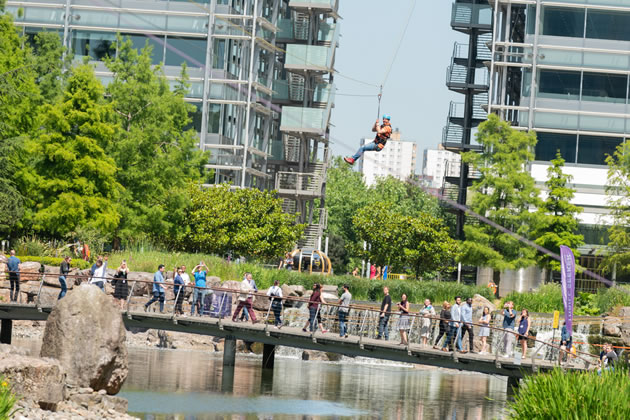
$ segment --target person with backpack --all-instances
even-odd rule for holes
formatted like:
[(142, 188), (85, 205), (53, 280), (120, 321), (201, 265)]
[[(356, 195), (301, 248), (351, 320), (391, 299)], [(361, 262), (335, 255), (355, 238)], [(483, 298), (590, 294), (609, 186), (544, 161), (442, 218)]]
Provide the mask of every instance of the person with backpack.
[(392, 128), (390, 122), (391, 116), (385, 113), (382, 117), (382, 124), (379, 125), (378, 119), (373, 126), (371, 131), (376, 132), (376, 135), (374, 141), (360, 147), (354, 155), (350, 157), (344, 157), (344, 161), (352, 166), (366, 151), (373, 151), (380, 152), (385, 146), (392, 133)]
[(61, 290), (58, 296), (58, 300), (62, 298), (66, 295), (67, 291), (67, 287), (66, 278), (70, 271), (71, 256), (65, 256), (60, 266), (60, 274), (58, 279), (60, 284)]
[(344, 337), (347, 338), (348, 336), (346, 321), (350, 308), (349, 308), (352, 297), (351, 293), (349, 291), (349, 284), (344, 284), (343, 288), (344, 292), (341, 296), (339, 303), (341, 305), (338, 310), (339, 324), (339, 331), (340, 337)]

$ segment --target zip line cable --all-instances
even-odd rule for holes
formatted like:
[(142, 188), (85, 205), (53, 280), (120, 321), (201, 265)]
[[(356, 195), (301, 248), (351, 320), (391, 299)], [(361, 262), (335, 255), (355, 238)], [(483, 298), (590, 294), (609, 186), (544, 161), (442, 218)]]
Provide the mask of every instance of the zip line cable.
[(416, 5), (416, 0), (412, 0), (408, 14), (406, 23), (399, 39), (399, 41), (391, 61), (388, 67), (383, 80), (380, 86), (381, 88), (381, 94), (382, 92), (382, 88), (386, 83), (390, 73), (392, 69), (396, 59), (399, 51), (404, 39)]

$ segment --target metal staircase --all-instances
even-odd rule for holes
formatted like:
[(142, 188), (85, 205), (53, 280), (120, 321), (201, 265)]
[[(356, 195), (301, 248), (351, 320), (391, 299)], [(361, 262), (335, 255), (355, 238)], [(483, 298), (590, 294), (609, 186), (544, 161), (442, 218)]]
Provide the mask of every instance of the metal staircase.
[(302, 237), (298, 242), (298, 248), (317, 248), (319, 238), (323, 236), (323, 232), (327, 225), (327, 213), (325, 209), (319, 209), (319, 220), (317, 224), (310, 224), (306, 226), (304, 233)]
[(289, 97), (291, 101), (301, 102), (304, 100), (305, 86), (305, 78), (301, 75), (294, 73), (288, 73), (288, 79)]
[(292, 136), (288, 135), (283, 135), (284, 151), (284, 160), (291, 162), (299, 162), (300, 152), (300, 146), (301, 140), (297, 137)]

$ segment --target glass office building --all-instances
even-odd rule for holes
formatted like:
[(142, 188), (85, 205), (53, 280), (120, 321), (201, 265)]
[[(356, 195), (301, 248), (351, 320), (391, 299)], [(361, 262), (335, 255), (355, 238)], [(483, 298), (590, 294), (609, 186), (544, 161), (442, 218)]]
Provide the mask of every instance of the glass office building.
[(95, 67), (97, 74), (106, 85), (112, 76), (103, 63), (104, 57), (116, 54), (114, 43), (117, 33), (130, 38), (136, 48), (143, 48), (147, 43), (153, 48), (153, 64), (161, 64), (168, 79), (174, 84), (180, 75), (182, 63), (186, 63), (191, 84), (186, 100), (198, 108), (192, 117), (194, 127), (199, 134), (199, 147), (212, 153), (206, 168), (214, 171), (214, 183), (230, 182), (236, 187), (276, 189), (284, 200), (285, 211), (299, 213), (299, 221), (309, 224), (304, 245), (314, 245), (325, 227), (326, 217), (323, 208), (315, 208), (316, 201), (323, 207), (330, 117), (334, 101), (333, 68), (339, 33), (338, 0), (24, 0), (7, 2), (6, 10), (14, 15), (16, 24), (27, 36), (42, 31), (57, 31), (63, 43), (76, 60), (88, 59)]
[(601, 233), (610, 222), (606, 205), (605, 187), (607, 180), (606, 158), (630, 133), (629, 77), (630, 73), (630, 0), (491, 0), (494, 16), (491, 69), (489, 112), (497, 113), (520, 129), (537, 131), (538, 140), (531, 172), (541, 187), (544, 183), (547, 169), (558, 150), (567, 163), (564, 171), (572, 175), (576, 192), (574, 202), (584, 208), (584, 213), (579, 216), (586, 242), (595, 245), (606, 241)]

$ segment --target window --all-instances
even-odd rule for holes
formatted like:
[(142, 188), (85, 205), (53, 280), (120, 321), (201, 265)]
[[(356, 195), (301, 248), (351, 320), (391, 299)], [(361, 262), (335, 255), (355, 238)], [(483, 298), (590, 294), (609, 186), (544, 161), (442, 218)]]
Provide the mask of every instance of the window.
[(88, 56), (93, 60), (101, 61), (108, 56), (113, 57), (115, 54), (115, 49), (114, 45), (116, 37), (114, 33), (86, 31), (72, 31), (72, 49), (74, 52), (76, 58)]
[(540, 70), (539, 93), (539, 97), (570, 99), (579, 99), (580, 79), (580, 73), (571, 71)]
[(618, 40), (623, 41), (630, 41), (630, 31), (627, 30), (630, 25), (630, 13), (626, 13), (609, 11), (603, 11), (589, 10), (587, 16), (586, 37), (596, 39)]
[(148, 45), (151, 49), (152, 64), (158, 64), (163, 62), (164, 38), (163, 36), (151, 35), (122, 34), (123, 39), (130, 39), (132, 43), (132, 47), (138, 51), (138, 54), (141, 54), (141, 50)]
[(184, 128), (184, 132), (191, 129), (195, 129), (195, 131), (199, 132), (201, 131), (202, 115), (202, 102), (196, 103), (191, 103), (197, 108), (192, 112), (188, 114), (191, 119), (190, 123)]
[(188, 67), (201, 68), (205, 66), (206, 48), (206, 40), (193, 38), (181, 38), (168, 36), (167, 40), (166, 51), (166, 65), (179, 66), (185, 62)]
[(612, 155), (617, 147), (623, 140), (619, 138), (580, 135), (578, 146), (578, 163), (600, 165), (604, 165), (606, 164), (605, 160), (608, 155)]
[(559, 149), (562, 158), (569, 163), (575, 163), (576, 145), (577, 135), (539, 132), (537, 136), (538, 141), (535, 150), (535, 160), (550, 161), (556, 158), (556, 154)]
[(625, 103), (627, 84), (627, 75), (617, 75), (601, 73), (583, 73), (582, 97), (584, 100), (617, 103)]
[(584, 9), (576, 9), (561, 7), (544, 7), (542, 11), (542, 25), (541, 34), (546, 35), (582, 38), (584, 34), (584, 21), (585, 13)]

